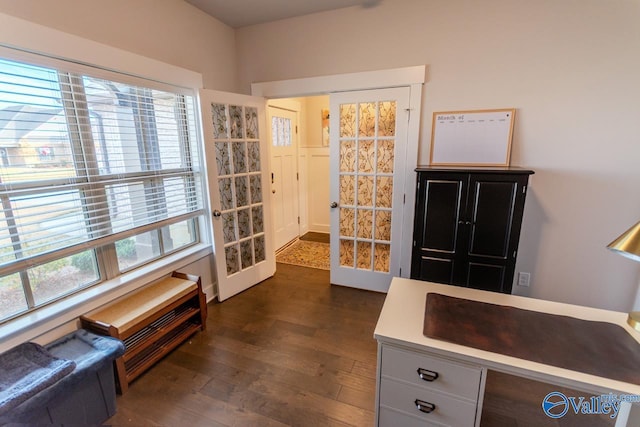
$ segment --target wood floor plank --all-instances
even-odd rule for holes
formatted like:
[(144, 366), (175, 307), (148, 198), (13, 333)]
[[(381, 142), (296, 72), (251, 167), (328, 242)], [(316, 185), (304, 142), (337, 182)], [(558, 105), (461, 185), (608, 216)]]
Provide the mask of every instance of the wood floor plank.
[(368, 390), (360, 390), (346, 386), (343, 386), (340, 391), (337, 398), (338, 401), (352, 405), (372, 412), (375, 411), (375, 399)]

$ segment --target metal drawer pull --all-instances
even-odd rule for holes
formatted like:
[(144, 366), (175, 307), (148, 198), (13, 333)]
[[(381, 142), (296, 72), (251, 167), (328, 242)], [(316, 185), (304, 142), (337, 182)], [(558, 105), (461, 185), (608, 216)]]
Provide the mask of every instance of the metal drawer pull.
[(424, 401), (417, 399), (414, 402), (418, 410), (422, 412), (427, 414), (432, 412), (436, 409), (436, 405), (429, 402)]
[(419, 375), (420, 379), (431, 382), (435, 380), (439, 377), (438, 373), (436, 372), (421, 368), (417, 368), (417, 372)]

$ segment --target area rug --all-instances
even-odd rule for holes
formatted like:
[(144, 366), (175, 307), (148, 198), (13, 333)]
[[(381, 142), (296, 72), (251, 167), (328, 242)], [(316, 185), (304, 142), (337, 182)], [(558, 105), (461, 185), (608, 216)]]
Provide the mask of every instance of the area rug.
[(276, 262), (320, 269), (330, 270), (330, 245), (326, 243), (298, 240), (278, 254), (276, 256)]

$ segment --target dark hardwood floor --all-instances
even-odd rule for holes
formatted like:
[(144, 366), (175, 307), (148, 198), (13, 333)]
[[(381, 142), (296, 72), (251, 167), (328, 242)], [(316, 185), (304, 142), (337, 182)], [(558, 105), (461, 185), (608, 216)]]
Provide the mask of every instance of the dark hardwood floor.
[(377, 293), (329, 285), (329, 271), (279, 264), (275, 276), (222, 303), (210, 303), (206, 331), (198, 333), (166, 357), (133, 383), (126, 394), (117, 398), (118, 413), (106, 422), (111, 425), (226, 426), (372, 426), (374, 417), (376, 348), (373, 332), (385, 295)]
[[(275, 276), (222, 303), (210, 303), (206, 331), (196, 334), (135, 381), (125, 395), (117, 397), (117, 414), (104, 425), (131, 426), (372, 426), (374, 419), (375, 384), (377, 348), (373, 333), (385, 294), (329, 285), (329, 271), (282, 264), (278, 264)], [(487, 381), (481, 427), (583, 426), (611, 426), (616, 422), (608, 417), (567, 416), (557, 421), (546, 417), (541, 410), (542, 399), (550, 391), (562, 391), (569, 395), (585, 395), (570, 390), (490, 371)]]

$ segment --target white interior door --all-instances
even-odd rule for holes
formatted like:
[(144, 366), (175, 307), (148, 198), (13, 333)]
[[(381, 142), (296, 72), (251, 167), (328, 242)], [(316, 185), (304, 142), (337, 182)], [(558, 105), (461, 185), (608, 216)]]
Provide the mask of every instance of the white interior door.
[(299, 236), (300, 232), (297, 151), (297, 139), (298, 131), (297, 112), (273, 106), (268, 106), (268, 118), (271, 128), (270, 137), (271, 193), (273, 212), (275, 248), (280, 248)]
[(408, 87), (330, 94), (330, 125), (331, 211), (330, 215), (331, 269), (331, 283), (378, 291), (387, 291), (392, 277), (400, 275), (400, 257), (402, 245), (403, 200), (407, 144), (410, 92)]
[(209, 189), (212, 214), (214, 248), (218, 282), (218, 299), (222, 301), (273, 275), (275, 271), (275, 262), (269, 192), (269, 165), (267, 139), (265, 134), (266, 124), (266, 101), (262, 98), (201, 89), (200, 94)]

